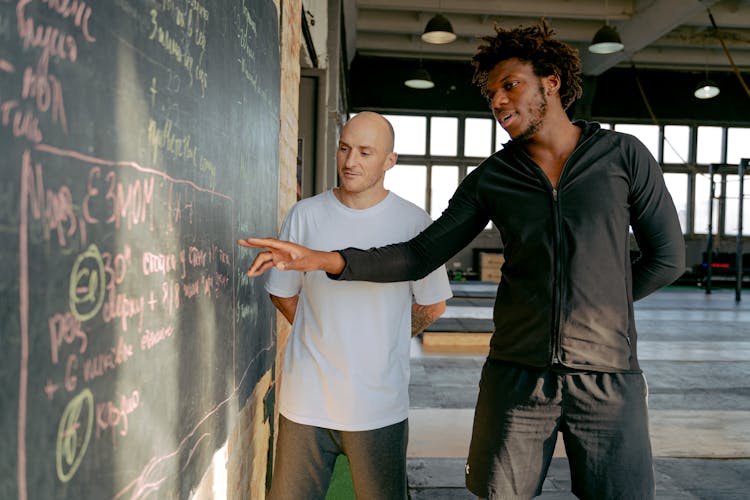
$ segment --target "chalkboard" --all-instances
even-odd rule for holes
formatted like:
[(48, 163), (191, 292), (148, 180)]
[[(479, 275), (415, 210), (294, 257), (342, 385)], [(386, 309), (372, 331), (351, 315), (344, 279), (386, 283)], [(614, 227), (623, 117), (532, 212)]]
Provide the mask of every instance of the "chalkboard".
[(279, 26), (277, 9), (272, 0), (114, 0), (103, 2), (64, 0), (0, 0), (0, 256), (3, 266), (0, 294), (1, 353), (0, 358), (0, 499), (187, 498), (238, 421), (238, 412), (261, 376), (271, 370), (274, 358), (273, 315), (260, 281), (243, 279), (249, 256), (236, 250), (236, 238), (249, 234), (271, 234), (276, 231), (279, 148)]

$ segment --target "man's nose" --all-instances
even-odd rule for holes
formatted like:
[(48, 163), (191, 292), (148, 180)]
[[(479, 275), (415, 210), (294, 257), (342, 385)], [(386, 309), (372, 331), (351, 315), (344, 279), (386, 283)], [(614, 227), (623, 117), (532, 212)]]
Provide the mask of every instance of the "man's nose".
[(508, 102), (508, 97), (506, 92), (502, 90), (497, 90), (493, 95), (490, 104), (493, 109), (498, 107)]
[(356, 155), (355, 151), (351, 150), (347, 152), (344, 160), (344, 165), (346, 166), (350, 166), (354, 164), (356, 160)]

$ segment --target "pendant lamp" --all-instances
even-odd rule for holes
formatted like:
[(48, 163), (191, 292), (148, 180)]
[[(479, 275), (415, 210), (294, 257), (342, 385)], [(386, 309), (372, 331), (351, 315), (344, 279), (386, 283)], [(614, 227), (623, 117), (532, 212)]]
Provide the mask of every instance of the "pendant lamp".
[(621, 51), (624, 49), (624, 45), (621, 40), (620, 37), (615, 28), (605, 24), (598, 30), (594, 36), (591, 44), (588, 48), (590, 52), (598, 54), (609, 54)]
[(451, 23), (446, 17), (438, 13), (429, 20), (421, 37), (426, 42), (434, 44), (446, 44), (454, 41), (457, 37), (453, 30)]
[(426, 69), (419, 67), (411, 72), (404, 82), (404, 84), (408, 87), (421, 90), (433, 88), (435, 85), (429, 73)]

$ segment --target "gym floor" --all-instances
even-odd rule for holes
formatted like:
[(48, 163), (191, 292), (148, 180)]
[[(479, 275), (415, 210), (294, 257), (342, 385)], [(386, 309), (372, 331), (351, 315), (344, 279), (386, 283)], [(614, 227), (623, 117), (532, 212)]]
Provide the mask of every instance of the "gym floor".
[[(639, 358), (649, 384), (650, 421), (657, 483), (657, 499), (696, 499), (729, 500), (750, 498), (750, 290), (739, 303), (735, 301), (734, 289), (715, 289), (708, 295), (702, 289), (674, 287), (658, 292), (636, 304), (636, 319), (639, 336)], [(496, 285), (485, 282), (456, 282), (447, 312), (423, 339), (414, 339), (412, 349), (410, 440), (408, 451), (409, 492), (412, 500), (474, 499), (464, 487), (464, 461), (467, 453), (479, 378), (491, 325), (492, 304)], [(541, 499), (573, 499), (564, 448), (558, 445)], [(446, 335), (447, 341), (434, 340), (441, 333)], [(467, 334), (464, 341), (456, 334)]]

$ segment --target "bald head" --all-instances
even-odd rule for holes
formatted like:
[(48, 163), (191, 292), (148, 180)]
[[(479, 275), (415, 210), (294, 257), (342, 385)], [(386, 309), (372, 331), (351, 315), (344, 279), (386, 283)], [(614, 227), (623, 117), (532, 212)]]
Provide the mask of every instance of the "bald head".
[(394, 129), (389, 121), (384, 117), (377, 113), (369, 111), (364, 111), (359, 113), (350, 120), (347, 123), (342, 131), (343, 136), (345, 130), (350, 126), (358, 128), (362, 127), (367, 130), (373, 141), (375, 147), (382, 148), (382, 152), (387, 153), (393, 152), (395, 137)]

